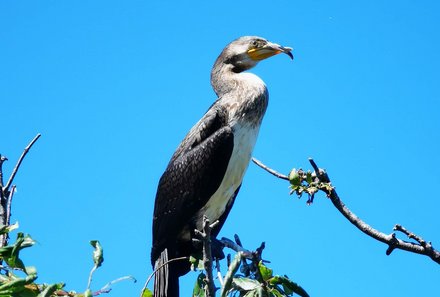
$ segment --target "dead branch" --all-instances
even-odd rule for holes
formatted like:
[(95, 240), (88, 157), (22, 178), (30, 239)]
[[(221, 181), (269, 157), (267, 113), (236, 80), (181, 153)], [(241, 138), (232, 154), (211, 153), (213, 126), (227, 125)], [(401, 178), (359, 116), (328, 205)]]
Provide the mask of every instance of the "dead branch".
[(276, 177), (281, 178), (279, 179), (289, 180), (288, 176), (282, 174), (268, 167), (262, 163), (262, 162), (255, 158), (252, 158), (252, 160), (255, 164), (259, 166), (270, 173)]
[[(314, 186), (325, 193), (339, 212), (351, 223), (361, 231), (367, 235), (375, 239), (388, 245), (388, 249), (386, 251), (386, 255), (390, 255), (394, 249), (399, 249), (418, 254), (424, 255), (429, 257), (438, 264), (440, 264), (440, 252), (434, 249), (431, 243), (424, 240), (421, 237), (410, 232), (400, 225), (395, 225), (393, 230), (403, 233), (416, 242), (405, 241), (397, 238), (395, 233), (386, 234), (375, 229), (362, 220), (347, 207), (342, 201), (338, 195), (334, 187), (330, 186), (330, 179), (325, 170), (319, 168), (311, 157), (309, 161), (315, 172), (314, 173), (315, 182)], [(280, 178), (285, 179), (286, 176), (281, 174), (265, 165), (259, 161), (253, 158), (253, 162), (270, 173)]]
[[(3, 163), (8, 160), (5, 156), (0, 156), (0, 224), (4, 226), (10, 225), (11, 210), (12, 202), (16, 186), (12, 184), (22, 162), (29, 151), (36, 141), (40, 138), (41, 134), (39, 132), (30, 143), (26, 147), (17, 162), (6, 184), (7, 185), (3, 185)], [(0, 247), (6, 246), (8, 242), (8, 234), (0, 235)]]
[(34, 138), (28, 145), (24, 150), (17, 163), (13, 170), (12, 174), (11, 175), (3, 189), (3, 191), (9, 191), (9, 189), (18, 171), (23, 160), (33, 145), (41, 136), (41, 135), (39, 132)]

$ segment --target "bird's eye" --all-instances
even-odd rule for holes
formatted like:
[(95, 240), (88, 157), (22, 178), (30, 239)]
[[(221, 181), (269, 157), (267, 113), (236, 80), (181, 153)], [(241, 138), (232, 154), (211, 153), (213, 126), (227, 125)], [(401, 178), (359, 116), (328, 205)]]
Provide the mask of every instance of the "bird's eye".
[(252, 47), (256, 47), (255, 48), (259, 46), (259, 44), (258, 40), (253, 40), (252, 43)]
[(255, 48), (259, 48), (263, 47), (266, 43), (264, 40), (256, 39), (252, 41), (251, 46), (251, 47)]

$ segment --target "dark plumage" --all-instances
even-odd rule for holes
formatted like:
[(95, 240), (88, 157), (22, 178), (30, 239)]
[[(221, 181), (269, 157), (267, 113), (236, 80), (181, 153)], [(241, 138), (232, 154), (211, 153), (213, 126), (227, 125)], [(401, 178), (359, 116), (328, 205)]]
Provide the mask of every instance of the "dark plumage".
[(153, 243), (151, 257), (153, 268), (162, 267), (155, 276), (154, 296), (178, 297), (178, 277), (188, 272), (190, 267), (189, 261), (177, 261), (164, 265), (166, 261), (179, 257), (187, 256), (198, 251), (190, 239), (194, 237), (194, 229), (201, 229), (203, 215), (207, 216), (212, 222), (216, 220), (220, 222), (212, 232), (212, 236), (217, 236), (234, 202), (250, 160), (251, 155), (268, 102), (268, 93), (264, 82), (254, 74), (243, 72), (255, 66), (259, 61), (280, 53), (286, 53), (292, 58), (291, 49), (271, 43), (261, 37), (247, 36), (231, 42), (222, 52), (214, 64), (211, 75), (211, 83), (218, 98), (202, 118), (189, 132), (173, 155), (159, 182), (156, 197), (153, 221)]

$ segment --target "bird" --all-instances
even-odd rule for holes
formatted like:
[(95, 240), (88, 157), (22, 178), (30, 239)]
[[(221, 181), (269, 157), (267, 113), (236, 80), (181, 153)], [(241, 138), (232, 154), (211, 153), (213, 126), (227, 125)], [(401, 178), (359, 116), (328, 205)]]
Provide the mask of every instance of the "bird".
[(156, 194), (153, 217), (151, 263), (155, 272), (154, 297), (179, 297), (179, 277), (190, 271), (190, 262), (186, 260), (171, 261), (200, 252), (201, 248), (196, 246), (193, 241), (196, 229), (201, 230), (204, 215), (212, 222), (219, 221), (211, 232), (213, 239), (218, 235), (233, 205), (242, 183), (243, 178), (248, 167), (261, 124), (268, 105), (269, 94), (265, 83), (256, 75), (246, 71), (254, 67), (261, 61), (284, 52), (293, 60), (292, 48), (279, 45), (257, 36), (243, 36), (233, 41), (226, 46), (216, 60), (211, 71), (211, 84), (217, 98), (200, 120), (193, 126), (177, 148), (159, 181)]

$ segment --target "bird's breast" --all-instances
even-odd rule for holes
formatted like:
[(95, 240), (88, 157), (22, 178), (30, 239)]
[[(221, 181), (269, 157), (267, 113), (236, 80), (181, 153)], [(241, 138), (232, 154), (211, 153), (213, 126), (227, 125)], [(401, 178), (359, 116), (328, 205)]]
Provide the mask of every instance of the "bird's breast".
[(259, 125), (249, 124), (251, 123), (238, 123), (233, 127), (234, 139), (234, 144), (233, 151), (224, 176), (220, 185), (216, 192), (210, 198), (207, 203), (196, 215), (195, 222), (197, 222), (197, 228), (200, 229), (203, 215), (206, 215), (210, 220), (212, 222), (219, 219), (226, 209), (227, 205), (242, 182), (245, 173), (248, 167), (259, 131)]

